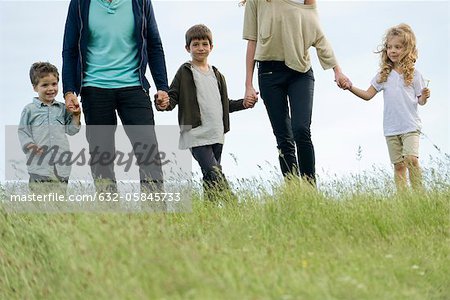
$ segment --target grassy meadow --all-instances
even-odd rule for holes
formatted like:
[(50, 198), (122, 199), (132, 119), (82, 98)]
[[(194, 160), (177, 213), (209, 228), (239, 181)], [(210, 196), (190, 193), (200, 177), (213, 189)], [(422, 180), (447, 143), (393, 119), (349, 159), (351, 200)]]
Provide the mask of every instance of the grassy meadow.
[(409, 299), (450, 299), (450, 186), (449, 173), (426, 170), (426, 192), (395, 194), (390, 174), (363, 174), (322, 182), (318, 191), (301, 182), (293, 180), (286, 183), (274, 182), (270, 193), (258, 187), (260, 179), (244, 180), (235, 184), (234, 188), (240, 196), (241, 203), (220, 207), (202, 202), (199, 191), (193, 194), (193, 211), (188, 213), (156, 213), (136, 214), (112, 213), (10, 214), (0, 207), (0, 299)]

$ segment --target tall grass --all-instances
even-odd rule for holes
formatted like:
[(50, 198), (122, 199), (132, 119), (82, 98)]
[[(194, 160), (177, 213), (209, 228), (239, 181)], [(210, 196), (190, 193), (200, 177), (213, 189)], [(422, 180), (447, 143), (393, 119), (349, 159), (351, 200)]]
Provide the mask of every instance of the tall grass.
[(240, 204), (227, 204), (221, 208), (202, 201), (200, 190), (194, 193), (192, 213), (162, 214), (107, 214), (89, 213), (67, 214), (10, 214), (0, 208), (0, 299), (450, 299), (449, 234), (450, 191), (448, 173), (426, 171), (426, 190), (422, 193), (396, 194), (393, 189), (391, 174), (374, 172), (321, 182), (317, 190), (302, 182), (294, 180), (283, 182), (274, 179), (268, 190), (259, 178), (236, 181), (233, 188), (240, 196)]

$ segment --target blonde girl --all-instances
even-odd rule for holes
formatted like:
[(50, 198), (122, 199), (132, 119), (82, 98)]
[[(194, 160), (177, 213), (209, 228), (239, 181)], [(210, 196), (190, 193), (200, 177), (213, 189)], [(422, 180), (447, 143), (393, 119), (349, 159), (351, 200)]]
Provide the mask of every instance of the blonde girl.
[(419, 138), (421, 127), (421, 122), (417, 112), (418, 105), (425, 105), (430, 95), (430, 91), (425, 85), (422, 75), (414, 68), (418, 55), (415, 36), (410, 26), (406, 24), (400, 24), (387, 30), (380, 48), (376, 53), (381, 54), (380, 70), (372, 80), (370, 87), (366, 90), (362, 90), (352, 85), (350, 81), (344, 86), (357, 96), (367, 101), (371, 99), (383, 89), (384, 107), (383, 126), (391, 162), (394, 166), (395, 180), (398, 191), (407, 188), (407, 171), (411, 186), (415, 189), (422, 188), (422, 176), (418, 160)]

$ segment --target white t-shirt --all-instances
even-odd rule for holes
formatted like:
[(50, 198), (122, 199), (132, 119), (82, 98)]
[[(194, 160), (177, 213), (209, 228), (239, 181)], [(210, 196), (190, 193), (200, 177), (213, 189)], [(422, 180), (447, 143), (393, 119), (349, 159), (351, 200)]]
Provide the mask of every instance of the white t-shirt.
[(193, 65), (190, 66), (193, 73), (193, 77), (197, 92), (197, 99), (200, 109), (201, 125), (181, 133), (179, 141), (179, 149), (186, 149), (199, 146), (211, 145), (217, 143), (224, 144), (224, 139), (223, 110), (217, 79), (210, 65), (208, 72), (205, 73), (201, 71)]
[(416, 69), (414, 72), (414, 76), (412, 84), (408, 86), (405, 86), (403, 75), (394, 70), (392, 70), (387, 79), (387, 81), (380, 84), (376, 82), (380, 75), (378, 74), (372, 79), (371, 84), (379, 93), (383, 89), (384, 107), (383, 121), (384, 135), (387, 136), (391, 136), (421, 130), (421, 121), (419, 117), (417, 109), (418, 103), (418, 99), (421, 95), (421, 91), (424, 87), (424, 81), (422, 76)]

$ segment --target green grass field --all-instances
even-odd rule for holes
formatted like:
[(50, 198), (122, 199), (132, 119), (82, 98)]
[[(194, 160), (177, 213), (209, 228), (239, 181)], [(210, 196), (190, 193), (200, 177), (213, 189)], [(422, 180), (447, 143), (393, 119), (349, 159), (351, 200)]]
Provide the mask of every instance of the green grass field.
[[(441, 177), (428, 179), (428, 192), (397, 195), (391, 192), (393, 183), (387, 183), (385, 191), (380, 185), (391, 178), (378, 178), (373, 181), (363, 175), (329, 182), (317, 191), (299, 182), (274, 185), (273, 194), (249, 192), (243, 183), (235, 188), (240, 189), (242, 204), (220, 207), (203, 203), (195, 193), (192, 213), (103, 214), (95, 213), (57, 214), (11, 214), (0, 208), (0, 299), (450, 299), (450, 186), (447, 172)], [(430, 184), (434, 180), (440, 180), (439, 184)]]

